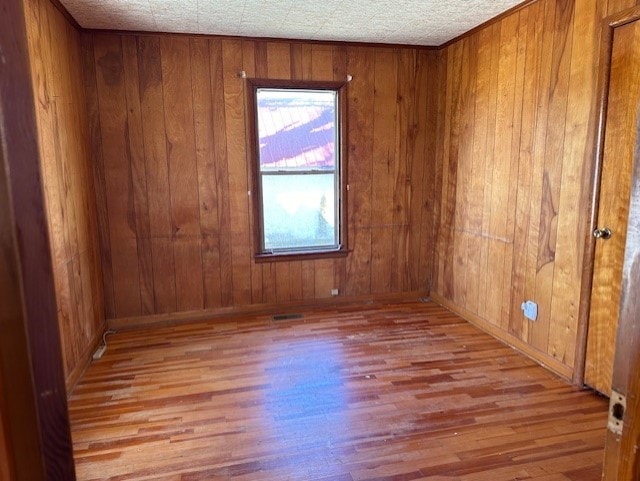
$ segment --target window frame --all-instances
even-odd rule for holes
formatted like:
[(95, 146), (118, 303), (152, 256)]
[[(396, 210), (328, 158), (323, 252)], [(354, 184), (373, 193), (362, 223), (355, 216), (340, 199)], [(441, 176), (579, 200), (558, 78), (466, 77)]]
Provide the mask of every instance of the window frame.
[[(315, 81), (247, 78), (248, 132), (249, 173), (251, 189), (249, 193), (251, 199), (254, 261), (258, 263), (263, 262), (318, 259), (346, 257), (348, 253), (347, 204), (348, 183), (347, 178), (347, 106), (346, 81)], [(339, 185), (336, 189), (337, 198), (338, 248), (312, 248), (272, 251), (264, 249), (264, 225), (260, 177), (257, 96), (258, 89), (305, 90), (328, 90), (336, 92), (338, 122), (337, 143), (335, 147), (336, 163), (335, 174), (339, 179)]]

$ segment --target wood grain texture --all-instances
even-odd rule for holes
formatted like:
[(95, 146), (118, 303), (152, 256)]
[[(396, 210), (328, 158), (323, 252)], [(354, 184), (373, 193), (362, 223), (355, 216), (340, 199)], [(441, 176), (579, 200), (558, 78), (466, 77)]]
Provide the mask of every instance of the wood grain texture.
[(214, 321), (176, 327), (126, 332), (113, 336), (104, 359), (92, 365), (70, 399), (78, 480), (115, 479), (328, 480), (406, 480), (410, 479), (466, 481), (528, 479), (534, 481), (598, 481), (601, 475), (606, 400), (573, 387), (434, 303), (409, 303), (306, 310), (302, 320), (272, 322), (266, 315)]
[[(39, 147), (39, 134), (37, 114), (38, 103), (42, 98), (37, 96), (30, 53), (30, 36), (34, 27), (24, 18), (33, 14), (33, 4), (25, 5), (22, 1), (3, 4), (0, 19), (0, 50), (3, 56), (0, 71), (0, 226), (0, 355), (0, 415), (4, 441), (0, 450), (1, 477), (7, 476), (13, 481), (75, 480), (74, 465), (68, 414), (61, 340), (62, 323), (59, 323), (58, 294), (54, 277), (54, 250), (50, 241), (43, 164), (49, 160)], [(60, 132), (57, 140), (63, 144), (75, 132)], [(53, 118), (62, 118), (71, 112), (61, 108)], [(71, 225), (82, 225), (82, 219), (68, 220)], [(71, 266), (67, 272), (77, 280), (75, 269)], [(83, 305), (70, 304), (72, 311)], [(69, 171), (79, 166), (64, 165)], [(41, 19), (56, 20), (44, 14)], [(77, 146), (69, 142), (70, 152)], [(63, 203), (69, 200), (61, 197)]]
[[(628, 224), (622, 274), (621, 297), (613, 376), (613, 389), (627, 397), (627, 404), (623, 419), (623, 431), (621, 436), (608, 431), (605, 452), (604, 481), (630, 481), (638, 479), (640, 475), (640, 459), (637, 447), (640, 442), (640, 398), (638, 394), (640, 386), (640, 299), (637, 294), (640, 287), (640, 141), (640, 127), (636, 123), (634, 157), (631, 176), (632, 182), (629, 207)], [(640, 9), (635, 9), (635, 18), (640, 13)], [(632, 25), (638, 24), (637, 19)]]
[[(86, 100), (82, 66), (87, 52), (81, 48), (80, 34), (48, 0), (29, 0), (24, 3), (38, 130), (38, 136), (54, 273), (59, 326), (61, 334), (64, 368), (68, 388), (74, 383), (88, 362), (90, 354), (105, 326), (103, 290), (93, 166), (91, 160), (95, 151), (101, 149), (104, 144), (91, 147), (89, 130), (95, 128), (93, 113)], [(105, 147), (118, 149), (119, 143)]]
[[(443, 175), (433, 285), (433, 292), (484, 321), (506, 337), (514, 336), (530, 346), (540, 362), (556, 361), (574, 370), (579, 326), (584, 249), (590, 234), (581, 205), (588, 206), (596, 113), (597, 71), (601, 21), (607, 15), (607, 2), (599, 0), (580, 2), (538, 0), (446, 47), (442, 53), (447, 74), (440, 84), (444, 108), (439, 117), (438, 135)], [(528, 298), (539, 303), (538, 321), (533, 324), (524, 318), (519, 305)]]
[[(84, 49), (93, 53), (94, 62), (85, 62), (86, 78), (96, 78), (95, 89), (88, 97), (97, 99), (98, 128), (91, 128), (93, 147), (103, 171), (97, 177), (108, 183), (101, 209), (102, 236), (110, 241), (102, 254), (114, 289), (105, 289), (106, 305), (114, 307), (106, 313), (111, 319), (184, 312), (233, 306), (327, 298), (335, 286), (343, 296), (429, 291), (432, 250), (431, 231), (422, 225), (433, 225), (430, 206), (434, 198), (434, 178), (425, 183), (425, 173), (431, 174), (429, 146), (435, 144), (427, 129), (436, 124), (435, 82), (430, 80), (437, 69), (435, 52), (401, 48), (349, 47), (330, 44), (241, 40), (174, 35), (110, 35), (98, 33), (85, 37)], [(348, 72), (354, 78), (347, 88), (348, 215), (349, 257), (341, 259), (323, 259), (255, 264), (252, 250), (253, 220), (250, 213), (248, 153), (253, 147), (247, 133), (246, 87), (238, 72), (259, 78), (318, 80), (344, 80)]]
[[(11, 197), (11, 181), (4, 147), (8, 131), (0, 119), (0, 141), (3, 147), (0, 151), (0, 291), (3, 301), (3, 307), (0, 311), (0, 457), (0, 478), (4, 481), (14, 481), (17, 477), (17, 469), (23, 470), (25, 477), (37, 480), (44, 479), (45, 470), (42, 462), (36, 463), (33, 459), (42, 459), (42, 448), (40, 444), (35, 395), (31, 382), (32, 378), (27, 334), (25, 325), (26, 321), (20, 283), (20, 261), (16, 245), (14, 213)], [(14, 80), (19, 70), (12, 70), (13, 75), (3, 76), (1, 85), (4, 90), (8, 87), (3, 83), (12, 80), (16, 83), (29, 82), (27, 66), (20, 77)], [(8, 28), (13, 15), (24, 15), (19, 8), (0, 18), (0, 26), (5, 27), (8, 35), (17, 35)], [(0, 31), (0, 45), (4, 45), (5, 40)], [(0, 105), (5, 108), (4, 98), (0, 97)], [(26, 42), (24, 30), (20, 37)], [(14, 112), (13, 115), (22, 116), (22, 112)], [(8, 383), (14, 384), (12, 389), (8, 389)], [(33, 128), (35, 129), (35, 120), (32, 115)], [(35, 139), (35, 134), (31, 131), (31, 137)], [(21, 131), (20, 144), (23, 139)]]
[(585, 383), (603, 393), (610, 395), (616, 341), (618, 312), (620, 304), (622, 271), (626, 240), (634, 147), (636, 143), (636, 129), (638, 117), (637, 107), (640, 102), (640, 50), (632, 47), (640, 41), (640, 20), (615, 28), (613, 34), (606, 127), (604, 143), (597, 224), (599, 228), (609, 227), (613, 232), (612, 239), (600, 240), (596, 244), (585, 370)]

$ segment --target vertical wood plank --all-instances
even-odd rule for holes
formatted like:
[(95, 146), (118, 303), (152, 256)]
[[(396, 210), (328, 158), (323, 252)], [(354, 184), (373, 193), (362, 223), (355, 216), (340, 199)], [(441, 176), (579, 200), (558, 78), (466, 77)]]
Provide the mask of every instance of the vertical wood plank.
[(460, 129), (460, 93), (461, 87), (458, 81), (462, 74), (462, 64), (463, 46), (461, 42), (450, 47), (450, 60), (447, 73), (447, 102), (450, 107), (446, 110), (449, 115), (445, 125), (445, 133), (448, 149), (446, 156), (447, 162), (443, 178), (443, 191), (442, 214), (443, 229), (441, 233), (441, 248), (444, 253), (442, 271), (440, 278), (444, 295), (452, 299), (456, 294), (454, 290), (456, 273), (455, 266), (455, 243), (456, 201), (458, 185), (457, 178), (459, 172), (458, 168)]
[(411, 209), (411, 182), (409, 175), (413, 152), (410, 148), (414, 142), (415, 135), (413, 127), (414, 121), (414, 106), (413, 97), (415, 93), (416, 51), (403, 49), (397, 51), (398, 62), (397, 73), (397, 97), (396, 114), (397, 122), (395, 136), (395, 148), (398, 160), (394, 174), (392, 190), (392, 206), (393, 210), (392, 221), (391, 278), (390, 280), (391, 292), (402, 292), (407, 290), (409, 286), (409, 266), (411, 262), (408, 256), (409, 234), (409, 217)]
[(549, 99), (548, 125), (545, 140), (545, 149), (538, 250), (538, 273), (536, 277), (536, 297), (541, 315), (532, 334), (532, 344), (544, 352), (548, 350), (550, 325), (556, 320), (551, 318), (551, 302), (552, 302), (558, 220), (558, 206), (560, 191), (562, 164), (554, 160), (562, 157), (564, 146), (564, 129), (557, 127), (564, 124), (566, 119), (569, 73), (572, 42), (572, 32), (570, 28), (573, 16), (573, 1), (556, 1), (556, 7), (551, 70), (552, 87)]
[[(554, 357), (573, 367), (576, 347), (576, 339), (584, 241), (583, 233), (588, 229), (583, 215), (575, 215), (575, 201), (581, 198), (583, 172), (591, 161), (591, 143), (588, 142), (589, 124), (596, 117), (596, 107), (593, 101), (597, 96), (597, 71), (592, 66), (597, 64), (599, 51), (596, 47), (600, 40), (602, 11), (598, 11), (596, 1), (575, 4), (573, 27), (573, 48), (571, 54), (569, 76), (565, 135), (562, 172), (558, 206), (558, 228), (556, 252), (556, 266), (553, 284), (553, 296), (551, 308), (551, 317), (555, 322), (550, 326), (548, 350)], [(589, 49), (582, 49), (581, 45), (594, 45)]]
[(290, 300), (295, 301), (299, 301), (303, 299), (303, 295), (302, 262), (300, 261), (296, 262), (291, 262), (289, 266), (290, 272), (289, 271), (290, 285)]
[(410, 162), (408, 168), (410, 207), (408, 211), (408, 244), (407, 289), (411, 291), (421, 291), (428, 292), (429, 286), (425, 279), (430, 280), (432, 239), (433, 227), (433, 187), (429, 184), (434, 175), (436, 158), (435, 153), (435, 136), (437, 119), (436, 106), (436, 84), (432, 79), (437, 79), (436, 70), (430, 60), (436, 55), (431, 52), (416, 52), (416, 70), (414, 76), (414, 94), (412, 100), (413, 121), (409, 125), (414, 140), (408, 147)]
[(375, 59), (373, 50), (360, 47), (350, 47), (348, 53), (348, 70), (354, 78), (347, 87), (348, 99), (348, 165), (349, 197), (348, 210), (350, 245), (352, 251), (347, 260), (347, 279), (345, 290), (346, 295), (353, 295), (369, 293), (371, 289), (371, 208), (373, 156), (373, 103), (368, 100), (372, 98), (374, 93), (374, 71)]
[(461, 44), (461, 76), (459, 80), (458, 103), (459, 120), (456, 131), (452, 130), (452, 134), (456, 134), (457, 148), (451, 151), (457, 155), (456, 166), (456, 181), (458, 185), (455, 192), (455, 209), (453, 247), (452, 277), (450, 281), (452, 285), (452, 294), (454, 299), (459, 305), (466, 306), (467, 302), (466, 282), (468, 271), (466, 267), (469, 237), (468, 219), (469, 221), (470, 188), (472, 169), (472, 151), (474, 134), (473, 129), (473, 122), (475, 110), (474, 89), (476, 70), (474, 55), (472, 59), (473, 38), (466, 38)]
[(137, 44), (135, 37), (128, 36), (122, 38), (125, 86), (129, 132), (127, 139), (127, 146), (131, 163), (131, 169), (135, 214), (136, 233), (138, 242), (138, 266), (140, 278), (141, 304), (141, 314), (151, 314), (155, 312), (154, 301), (153, 266), (151, 244), (151, 237), (147, 189), (147, 178), (143, 137), (143, 128), (140, 103), (140, 90), (138, 69)]
[(331, 296), (331, 291), (334, 287), (333, 280), (334, 282), (334, 262), (330, 259), (314, 260), (314, 284), (315, 292), (314, 297), (317, 299), (326, 298)]
[(491, 221), (489, 225), (489, 236), (488, 265), (491, 266), (491, 274), (488, 279), (490, 286), (487, 291), (487, 317), (493, 320), (495, 324), (500, 325), (502, 320), (502, 305), (504, 282), (504, 268), (507, 246), (512, 240), (508, 234), (507, 221), (509, 209), (508, 202), (513, 185), (509, 185), (511, 165), (511, 147), (513, 136), (513, 125), (515, 86), (518, 15), (510, 16), (501, 23), (500, 40), (500, 59), (498, 65), (498, 88), (496, 93), (498, 100), (497, 104), (493, 162), (491, 208)]
[(204, 304), (203, 299), (203, 282), (198, 189), (192, 187), (198, 185), (198, 176), (195, 141), (191, 77), (190, 46), (188, 37), (162, 36), (160, 42), (162, 63), (163, 90), (165, 109), (165, 121), (171, 207), (171, 214), (176, 287), (176, 301), (178, 311), (202, 309)]
[(177, 307), (176, 300), (175, 268), (172, 244), (172, 232), (169, 179), (165, 123), (165, 111), (161, 60), (160, 39), (155, 36), (137, 37), (138, 47), (138, 66), (140, 86), (140, 97), (147, 172), (147, 189), (149, 212), (154, 285), (154, 304), (156, 313), (175, 312)]
[(126, 99), (121, 42), (119, 37), (102, 35), (95, 37), (95, 54), (104, 161), (107, 204), (110, 214), (110, 238), (113, 256), (113, 268), (116, 316), (138, 316), (141, 311), (140, 288), (138, 269), (137, 239), (135, 234), (135, 214), (129, 152), (125, 143), (129, 130), (126, 112)]
[(522, 340), (527, 340), (528, 322), (521, 313), (520, 308), (522, 302), (527, 299), (525, 285), (527, 281), (527, 255), (530, 237), (531, 221), (532, 188), (534, 164), (534, 148), (535, 130), (538, 119), (538, 111), (536, 105), (539, 93), (541, 49), (544, 20), (544, 2), (539, 2), (528, 12), (528, 38), (526, 50), (525, 71), (523, 94), (522, 128), (520, 133), (519, 166), (517, 184), (517, 198), (515, 214), (514, 241), (512, 268), (511, 313), (508, 331)]
[(161, 36), (160, 41), (160, 51), (162, 62), (163, 97), (165, 108), (165, 120), (167, 155), (169, 170), (169, 183), (171, 198), (171, 210), (172, 228), (174, 236), (195, 236), (200, 234), (200, 228), (198, 192), (188, 187), (197, 184), (197, 167), (195, 156), (193, 109), (191, 94), (191, 69), (189, 39), (185, 37)]
[[(544, 176), (544, 165), (546, 142), (546, 131), (549, 120), (549, 106), (551, 83), (552, 61), (552, 53), (554, 35), (555, 13), (555, 2), (545, 1), (543, 11), (543, 30), (541, 46), (538, 52), (539, 59), (538, 64), (539, 87), (537, 101), (536, 123), (533, 142), (533, 167), (531, 185), (529, 234), (527, 241), (527, 260), (524, 289), (525, 299), (538, 300), (537, 291), (537, 274), (539, 270), (538, 255), (541, 238), (540, 222)], [(534, 332), (538, 326), (537, 322), (533, 326), (527, 323), (523, 335), (532, 345)]]
[(232, 270), (233, 278), (233, 302), (237, 305), (245, 305), (251, 302), (251, 249), (249, 231), (249, 212), (246, 146), (245, 145), (245, 110), (243, 84), (237, 73), (242, 70), (242, 45), (240, 41), (230, 40), (222, 40), (222, 46), (225, 118), (226, 123), (230, 212), (234, 214), (230, 217)]
[(75, 336), (73, 332), (73, 319), (77, 314), (74, 298), (72, 269), (68, 268), (74, 255), (70, 245), (69, 233), (64, 221), (66, 213), (66, 201), (68, 190), (65, 186), (64, 172), (61, 163), (65, 160), (61, 153), (59, 133), (61, 126), (57, 113), (57, 97), (62, 94), (58, 85), (59, 77), (54, 76), (52, 63), (53, 55), (50, 30), (50, 18), (45, 4), (37, 1), (29, 5), (26, 15), (31, 61), (31, 71), (34, 94), (37, 101), (35, 114), (38, 125), (38, 138), (41, 161), (41, 172), (46, 203), (51, 255), (58, 310), (58, 322), (61, 338), (68, 349), (63, 347), (63, 365), (67, 373), (75, 357)]
[(115, 300), (113, 288), (113, 277), (111, 261), (111, 248), (109, 238), (109, 224), (106, 200), (104, 173), (104, 165), (102, 149), (100, 120), (93, 38), (92, 34), (83, 34), (82, 37), (84, 90), (87, 101), (88, 126), (90, 138), (92, 166), (92, 173), (97, 215), (97, 227), (99, 238), (100, 264), (102, 276), (102, 284), (104, 303), (104, 313), (107, 318), (113, 318), (115, 314)]
[(216, 142), (214, 126), (214, 118), (211, 85), (210, 54), (208, 39), (192, 38), (190, 43), (192, 95), (198, 180), (199, 220), (201, 236), (203, 283), (203, 304), (205, 308), (221, 307), (220, 248), (219, 214), (218, 181), (216, 167), (215, 146)]
[(485, 156), (486, 157), (484, 176), (485, 187), (483, 191), (482, 218), (482, 240), (479, 258), (481, 271), (480, 278), (478, 311), (483, 318), (488, 319), (487, 310), (492, 282), (491, 277), (492, 267), (489, 262), (489, 256), (491, 240), (490, 230), (492, 219), (493, 164), (496, 150), (494, 133), (496, 128), (498, 101), (498, 78), (500, 55), (500, 25), (497, 23), (490, 27), (491, 43), (489, 89), (489, 100), (487, 118), (487, 133)]
[(526, 55), (526, 48), (528, 41), (528, 19), (529, 9), (525, 9), (516, 16), (518, 23), (516, 34), (516, 40), (514, 85), (513, 116), (512, 120), (513, 130), (511, 141), (509, 175), (508, 185), (510, 186), (507, 202), (506, 223), (505, 234), (508, 241), (504, 246), (503, 271), (503, 280), (501, 296), (502, 315), (500, 324), (503, 331), (508, 331), (511, 317), (515, 314), (511, 312), (511, 290), (513, 286), (513, 270), (515, 222), (517, 199), (519, 194), (517, 190), (520, 162), (520, 141), (523, 124), (523, 103)]
[(279, 42), (268, 42), (266, 45), (267, 74), (268, 78), (275, 79), (287, 79), (291, 78), (291, 51), (289, 43)]
[(391, 49), (379, 49), (375, 51), (374, 90), (374, 119), (373, 132), (374, 146), (373, 150), (372, 195), (378, 200), (372, 205), (371, 284), (372, 293), (390, 292), (391, 258), (389, 254), (392, 248), (393, 192), (394, 173), (397, 165), (397, 158), (395, 150), (395, 137), (390, 137), (389, 132), (395, 132), (396, 121), (397, 75), (397, 59)]
[[(292, 79), (299, 80), (303, 80), (304, 78), (303, 70), (304, 64), (303, 47), (303, 43), (292, 43), (290, 46), (290, 74)], [(266, 68), (266, 59), (265, 57), (265, 70)]]
[(231, 253), (231, 213), (229, 189), (229, 175), (227, 143), (226, 110), (224, 96), (224, 76), (223, 71), (226, 67), (223, 61), (222, 42), (218, 39), (209, 40), (210, 50), (211, 90), (212, 94), (213, 108), (214, 163), (216, 183), (216, 196), (218, 200), (218, 218), (220, 238), (219, 244), (220, 248), (219, 254), (220, 264), (220, 293), (222, 306), (228, 306), (233, 304), (233, 279)]
[(431, 248), (432, 258), (430, 290), (434, 292), (441, 292), (441, 276), (444, 253), (441, 247), (441, 231), (444, 227), (441, 222), (442, 216), (442, 205), (444, 197), (444, 168), (446, 160), (445, 154), (448, 150), (445, 134), (446, 122), (447, 91), (448, 49), (441, 49), (435, 58), (435, 75), (431, 77), (431, 85), (435, 85), (440, 94), (435, 98), (433, 115), (435, 115), (435, 119), (431, 119), (432, 124), (435, 123), (435, 130), (436, 136), (434, 153), (435, 157), (432, 173), (426, 173), (426, 180), (436, 186), (432, 195), (432, 240), (433, 244)]
[[(276, 286), (277, 284), (275, 280), (277, 275), (275, 263), (267, 263), (262, 265), (262, 277), (263, 291), (262, 298), (263, 302), (270, 303), (274, 303), (277, 301), (277, 297)], [(312, 266), (314, 261), (306, 261), (311, 263)], [(313, 294), (309, 297), (313, 298)]]
[(290, 262), (277, 262), (275, 265), (275, 278), (271, 278), (271, 282), (275, 282), (276, 302), (286, 302), (291, 300), (290, 270)]
[(81, 130), (74, 121), (73, 106), (69, 93), (70, 89), (74, 88), (71, 79), (70, 55), (74, 49), (69, 39), (71, 32), (67, 27), (67, 22), (62, 16), (52, 14), (50, 6), (43, 2), (40, 14), (48, 19), (48, 30), (43, 32), (43, 36), (50, 46), (50, 54), (59, 61), (49, 61), (48, 73), (50, 82), (51, 110), (54, 130), (53, 145), (54, 146), (57, 187), (61, 210), (61, 225), (64, 234), (66, 250), (66, 268), (59, 264), (60, 258), (53, 264), (59, 266), (57, 271), (66, 271), (69, 290), (65, 293), (68, 303), (66, 312), (62, 313), (68, 323), (67, 336), (71, 341), (68, 345), (69, 349), (62, 351), (69, 369), (80, 355), (79, 349), (82, 344), (82, 332), (78, 320), (84, 318), (83, 300), (82, 271), (80, 260), (81, 245), (84, 228), (84, 217), (79, 200), (81, 188), (79, 176), (80, 162), (68, 160), (82, 158), (77, 149)]
[(479, 298), (482, 285), (479, 253), (484, 243), (482, 220), (483, 199), (485, 187), (484, 178), (486, 162), (489, 93), (490, 69), (485, 67), (491, 63), (491, 43), (492, 37), (490, 29), (483, 29), (478, 35), (470, 54), (475, 59), (474, 96), (473, 140), (471, 148), (471, 173), (469, 191), (469, 204), (467, 210), (468, 221), (467, 226), (468, 231), (466, 265), (466, 306), (469, 311), (478, 314), (480, 302)]
[(315, 280), (315, 265), (313, 260), (310, 260), (301, 262), (302, 280), (302, 295), (305, 300), (314, 298), (316, 293)]
[(324, 81), (334, 80), (333, 48), (332, 46), (319, 44), (313, 44), (311, 47), (312, 62), (311, 63), (312, 70), (311, 75), (313, 80)]

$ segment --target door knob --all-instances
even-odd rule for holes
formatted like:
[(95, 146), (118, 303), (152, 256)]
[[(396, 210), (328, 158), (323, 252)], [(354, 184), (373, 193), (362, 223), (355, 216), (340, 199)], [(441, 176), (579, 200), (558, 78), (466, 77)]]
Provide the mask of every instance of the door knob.
[(612, 231), (607, 227), (600, 229), (596, 228), (593, 232), (593, 236), (597, 239), (601, 239), (606, 240), (610, 239), (612, 235)]

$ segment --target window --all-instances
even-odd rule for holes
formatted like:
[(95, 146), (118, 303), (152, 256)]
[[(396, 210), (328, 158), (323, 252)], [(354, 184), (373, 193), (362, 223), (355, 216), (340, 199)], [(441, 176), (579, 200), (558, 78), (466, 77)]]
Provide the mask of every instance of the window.
[(256, 227), (257, 259), (287, 258), (303, 255), (320, 257), (346, 254), (346, 234), (343, 221), (345, 207), (344, 160), (342, 154), (343, 128), (341, 90), (343, 83), (251, 81), (254, 124), (255, 158), (251, 161), (254, 180), (254, 215)]

